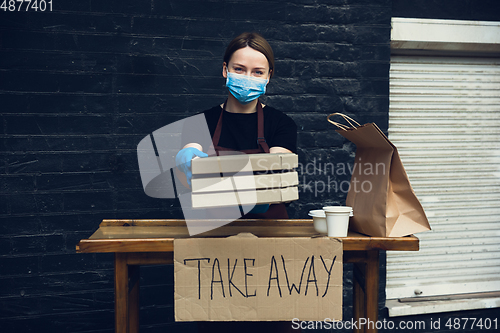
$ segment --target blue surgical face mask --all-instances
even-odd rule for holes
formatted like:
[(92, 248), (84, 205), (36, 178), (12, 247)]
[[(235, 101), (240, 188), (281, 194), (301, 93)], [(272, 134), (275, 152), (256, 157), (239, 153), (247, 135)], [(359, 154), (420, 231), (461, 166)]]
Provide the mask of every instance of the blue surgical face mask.
[(233, 96), (242, 104), (246, 104), (258, 98), (265, 93), (268, 80), (266, 79), (251, 77), (246, 75), (227, 72), (227, 76), (226, 85)]

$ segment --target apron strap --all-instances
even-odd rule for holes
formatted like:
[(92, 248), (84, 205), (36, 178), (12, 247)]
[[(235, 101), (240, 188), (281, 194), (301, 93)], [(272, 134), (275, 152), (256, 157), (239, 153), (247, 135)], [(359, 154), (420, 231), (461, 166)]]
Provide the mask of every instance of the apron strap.
[(262, 105), (258, 99), (257, 104), (258, 130), (257, 143), (262, 149), (265, 153), (269, 153), (270, 151), (269, 147), (265, 139), (264, 134), (264, 118)]
[[(261, 104), (259, 100), (257, 102), (257, 143), (264, 153), (269, 153), (269, 147), (265, 139), (264, 134), (264, 120), (263, 109)], [(222, 126), (222, 121), (224, 112), (226, 108), (227, 100), (226, 100), (223, 105), (221, 112), (214, 134), (212, 141), (214, 149), (217, 151), (216, 147), (218, 147), (219, 142), (221, 134)]]

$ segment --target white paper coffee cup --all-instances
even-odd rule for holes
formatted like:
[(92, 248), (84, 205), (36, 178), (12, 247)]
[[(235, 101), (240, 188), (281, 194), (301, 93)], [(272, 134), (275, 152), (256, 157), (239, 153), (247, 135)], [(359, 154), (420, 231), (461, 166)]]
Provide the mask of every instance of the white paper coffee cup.
[(327, 234), (326, 214), (324, 210), (311, 210), (308, 215), (312, 217), (313, 217), (313, 225), (316, 231), (319, 233)]
[(327, 233), (328, 237), (347, 237), (349, 221), (349, 218), (352, 212), (352, 207), (344, 206), (327, 206), (322, 208), (324, 209), (326, 215)]

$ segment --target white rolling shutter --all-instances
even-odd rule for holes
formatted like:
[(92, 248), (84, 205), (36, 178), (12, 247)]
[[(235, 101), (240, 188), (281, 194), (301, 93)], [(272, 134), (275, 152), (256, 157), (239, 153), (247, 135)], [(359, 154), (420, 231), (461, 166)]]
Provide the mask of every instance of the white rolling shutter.
[(397, 146), (411, 183), (428, 216), (433, 231), (416, 234), (420, 241), (420, 252), (387, 251), (387, 299), (428, 296), (500, 291), (500, 59), (490, 58), (428, 57), (392, 56), (390, 74), (389, 139)]

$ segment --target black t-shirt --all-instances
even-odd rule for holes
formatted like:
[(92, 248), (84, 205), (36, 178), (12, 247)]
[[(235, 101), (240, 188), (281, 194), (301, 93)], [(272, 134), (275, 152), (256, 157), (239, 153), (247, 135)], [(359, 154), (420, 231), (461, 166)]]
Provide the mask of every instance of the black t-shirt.
[[(258, 148), (257, 139), (257, 112), (248, 114), (234, 113), (224, 111), (221, 134), (219, 142), (219, 146), (236, 150), (242, 150)], [(270, 106), (263, 107), (264, 121), (264, 136), (269, 147), (282, 147), (288, 149), (294, 153), (297, 151), (297, 127), (294, 121), (288, 116), (282, 112)], [(220, 115), (222, 109), (219, 105), (203, 112), (205, 116), (209, 131), (212, 138), (214, 134)], [(183, 131), (182, 139), (183, 145), (190, 143), (200, 143), (200, 139), (197, 138), (196, 131)], [(203, 146), (204, 152), (209, 147)]]

